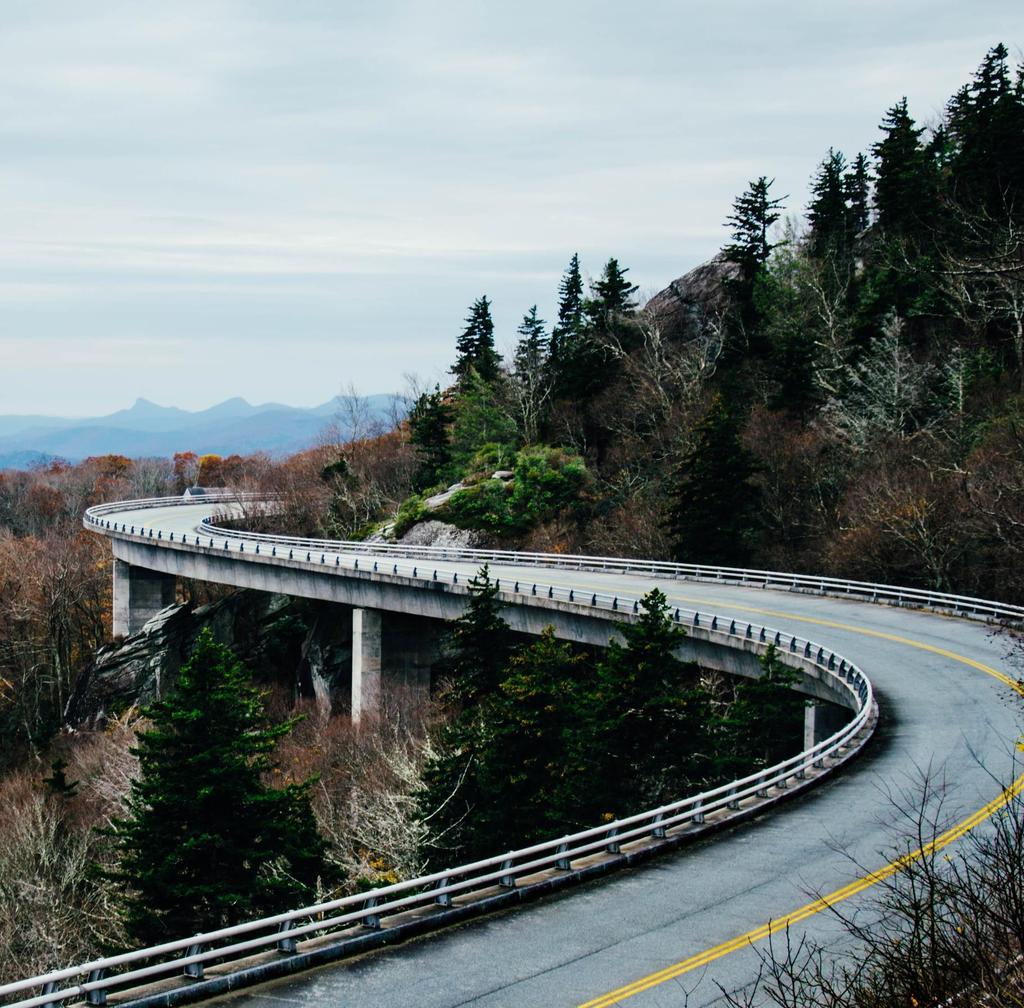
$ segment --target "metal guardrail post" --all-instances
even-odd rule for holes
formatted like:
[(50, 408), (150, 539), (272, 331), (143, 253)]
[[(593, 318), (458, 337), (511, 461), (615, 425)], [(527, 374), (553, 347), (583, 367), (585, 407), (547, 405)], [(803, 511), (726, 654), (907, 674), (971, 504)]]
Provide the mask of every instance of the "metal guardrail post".
[[(86, 1003), (92, 1006), (106, 1006), (107, 1002), (107, 991), (105, 987), (99, 987), (86, 992)], [(90, 984), (97, 983), (106, 978), (107, 972), (105, 969), (96, 969), (89, 973), (87, 982)]]
[[(449, 907), (452, 903), (452, 897), (450, 892), (439, 892), (434, 898), (434, 903), (439, 906), (444, 907)], [(435, 890), (443, 890), (450, 884), (450, 877), (446, 876), (437, 881), (434, 886)]]
[[(379, 914), (369, 913), (362, 918), (360, 922), (365, 927), (372, 930), (379, 930), (381, 927), (381, 919)], [(364, 910), (371, 910), (379, 905), (379, 899), (375, 896), (371, 896), (365, 900), (363, 906)]]
[(280, 936), (276, 943), (276, 950), (283, 954), (289, 955), (297, 953), (297, 943), (295, 938), (290, 936), (291, 926), (291, 921), (284, 921), (278, 926), (277, 933)]
[[(183, 969), (183, 975), (193, 979), (202, 979), (204, 975), (204, 964), (200, 961), (198, 962), (186, 963)], [(205, 950), (203, 944), (196, 944), (188, 947), (185, 954), (185, 958), (200, 954)]]

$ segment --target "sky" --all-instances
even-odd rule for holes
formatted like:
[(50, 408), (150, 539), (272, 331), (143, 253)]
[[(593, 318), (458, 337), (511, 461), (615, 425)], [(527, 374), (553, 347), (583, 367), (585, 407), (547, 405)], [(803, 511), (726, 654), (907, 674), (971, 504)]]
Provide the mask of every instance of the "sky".
[(1024, 5), (1018, 0), (877, 0), (764, 3), (738, 0), (616, 3), (519, 0), (515, 3), (274, 0), (138, 2), (0, 0), (0, 414), (96, 415), (127, 406), (138, 396), (193, 410), (231, 397), (313, 406), (351, 387), (364, 394), (401, 391), (408, 375), (443, 381), (467, 307), (483, 293), (492, 299), (499, 347), (511, 347), (520, 316), (533, 304), (550, 320), (561, 272), (574, 250), (591, 276), (613, 255), (648, 295), (714, 254), (727, 236), (722, 223), (735, 196), (758, 175), (773, 177), (791, 212), (801, 212), (816, 165), (831, 145), (851, 156), (873, 144), (883, 111), (905, 94), (918, 121), (932, 121), (994, 43), (1004, 41), (1018, 60), (1024, 41)]

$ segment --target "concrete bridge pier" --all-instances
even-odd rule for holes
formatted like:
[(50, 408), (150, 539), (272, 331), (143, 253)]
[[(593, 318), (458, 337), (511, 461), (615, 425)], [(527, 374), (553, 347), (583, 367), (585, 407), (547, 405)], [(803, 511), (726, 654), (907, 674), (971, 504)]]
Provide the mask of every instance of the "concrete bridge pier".
[(356, 606), (352, 611), (351, 716), (353, 723), (380, 716), (386, 706), (396, 708), (400, 713), (411, 714), (421, 710), (429, 697), (432, 667), (437, 657), (439, 640), (445, 628), (444, 621)]
[(806, 750), (830, 737), (847, 723), (851, 717), (849, 711), (835, 704), (821, 700), (808, 700), (805, 704), (803, 749)]
[(113, 567), (113, 636), (123, 636), (138, 631), (156, 614), (176, 601), (176, 579), (174, 575), (135, 566), (115, 557)]
[(368, 716), (379, 716), (381, 705), (382, 635), (382, 613), (377, 609), (353, 608), (352, 614), (351, 720), (356, 725)]

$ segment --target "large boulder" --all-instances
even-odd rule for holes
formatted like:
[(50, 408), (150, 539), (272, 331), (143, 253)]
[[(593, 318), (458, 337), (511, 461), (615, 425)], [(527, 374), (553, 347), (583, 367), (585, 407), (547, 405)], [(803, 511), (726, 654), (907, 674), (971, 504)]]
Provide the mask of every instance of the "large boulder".
[(729, 281), (738, 277), (738, 267), (721, 254), (702, 264), (671, 283), (647, 302), (645, 310), (657, 323), (666, 338), (685, 340), (696, 339), (706, 333), (709, 325), (718, 325), (731, 310), (733, 301), (729, 291)]
[(252, 673), (254, 680), (265, 685), (280, 685), (293, 692), (336, 707), (347, 707), (351, 657), (351, 619), (339, 618), (337, 608), (331, 604), (242, 589), (212, 604), (195, 608), (187, 604), (175, 604), (163, 610), (137, 632), (100, 648), (91, 667), (78, 679), (65, 712), (65, 722), (70, 726), (101, 726), (108, 716), (158, 697), (173, 682), (202, 628), (209, 627), (217, 640), (231, 647)]

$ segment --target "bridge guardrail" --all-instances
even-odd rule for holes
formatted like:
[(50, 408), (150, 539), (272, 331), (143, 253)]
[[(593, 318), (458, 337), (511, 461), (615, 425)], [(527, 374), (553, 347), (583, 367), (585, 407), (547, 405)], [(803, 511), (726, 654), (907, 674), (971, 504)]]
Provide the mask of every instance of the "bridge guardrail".
[[(754, 569), (581, 555), (435, 547), (279, 536), (246, 532), (215, 525), (209, 518), (201, 526), (205, 534), (220, 538), (242, 539), (320, 551), (483, 563), (490, 563), (644, 574), (690, 580), (832, 595), (869, 601), (939, 609), (970, 618), (1024, 623), (1024, 607), (963, 595), (870, 582)], [(85, 524), (97, 526), (103, 515), (128, 507), (139, 508), (188, 503), (180, 498), (160, 498), (95, 506), (86, 512)], [(258, 503), (268, 500), (266, 495), (237, 495), (228, 494), (196, 499), (195, 503)]]
[[(640, 813), (544, 842), (392, 885), (102, 959), (0, 986), (0, 998), (39, 988), (40, 993), (13, 1003), (12, 1008), (54, 1006), (70, 999), (84, 999), (90, 1004), (105, 1004), (108, 991), (123, 993), (158, 979), (184, 973), (196, 982), (202, 979), (204, 965), (237, 961), (266, 949), (297, 955), (299, 941), (358, 928), (379, 930), (383, 917), (434, 906), (450, 906), (452, 899), (494, 888), (515, 889), (523, 880), (545, 871), (566, 872), (593, 857), (618, 855), (620, 846), (639, 841), (665, 839), (719, 811), (740, 809), (744, 803), (766, 798), (770, 789), (785, 790), (790, 782), (827, 768), (826, 760), (842, 761), (845, 751), (859, 745), (876, 712), (871, 683), (855, 665), (813, 643), (792, 638), (790, 663), (814, 668), (848, 692), (856, 712), (853, 719), (831, 736), (795, 756), (734, 781)], [(785, 638), (777, 632), (747, 624), (742, 634), (734, 623), (718, 633), (742, 642), (754, 639), (761, 651)], [(704, 613), (705, 627), (718, 624), (718, 618)], [(693, 624), (699, 627), (701, 614), (693, 613)]]
[[(863, 742), (877, 710), (870, 681), (853, 663), (813, 642), (761, 626), (689, 610), (674, 609), (673, 619), (740, 647), (763, 651), (774, 644), (785, 662), (812, 670), (849, 694), (855, 717), (833, 735), (795, 756), (750, 775), (666, 805), (539, 844), (378, 889), (99, 960), (0, 986), (0, 998), (37, 989), (41, 992), (15, 1003), (12, 1008), (56, 1005), (74, 997), (101, 1005), (112, 988), (124, 993), (128, 988), (182, 972), (198, 981), (206, 964), (236, 960), (270, 948), (296, 955), (299, 941), (355, 928), (380, 929), (382, 917), (430, 906), (450, 906), (452, 899), (492, 888), (511, 888), (542, 871), (573, 871), (574, 863), (617, 852), (622, 844), (668, 837), (717, 812), (767, 797), (769, 789), (785, 790), (790, 781), (827, 768), (826, 760), (842, 761), (844, 752)], [(344, 555), (345, 568), (459, 584), (459, 572), (392, 562), (380, 571), (380, 554), (367, 569), (350, 552), (364, 552), (367, 545), (234, 532), (203, 523), (203, 535), (178, 536), (178, 548), (222, 549), (258, 553), (261, 545), (271, 545), (271, 556), (283, 563), (339, 568)], [(512, 593), (561, 600), (620, 613), (627, 618), (638, 610), (639, 599), (516, 580)], [(178, 497), (94, 507), (86, 514), (86, 525), (144, 540), (152, 539), (154, 530), (112, 521), (106, 516), (124, 508), (146, 509), (184, 502)], [(523, 561), (532, 554), (509, 554), (498, 551), (443, 551), (417, 552), (413, 559), (497, 559), (499, 554)]]

